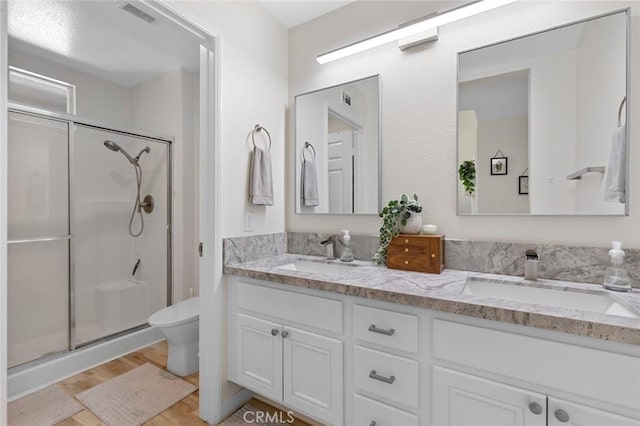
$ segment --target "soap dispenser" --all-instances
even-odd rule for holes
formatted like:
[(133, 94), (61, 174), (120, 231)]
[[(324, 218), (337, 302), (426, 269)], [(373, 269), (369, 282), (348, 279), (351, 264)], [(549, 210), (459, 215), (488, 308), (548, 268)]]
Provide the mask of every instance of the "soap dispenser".
[(612, 241), (612, 250), (609, 250), (610, 263), (606, 271), (603, 285), (607, 290), (622, 291), (631, 291), (630, 279), (627, 272), (622, 266), (624, 261), (625, 253), (621, 247), (622, 245), (620, 241)]
[(351, 238), (349, 230), (342, 230), (343, 235), (342, 238), (343, 246), (341, 255), (340, 260), (343, 262), (351, 262), (354, 260), (352, 250), (350, 244)]

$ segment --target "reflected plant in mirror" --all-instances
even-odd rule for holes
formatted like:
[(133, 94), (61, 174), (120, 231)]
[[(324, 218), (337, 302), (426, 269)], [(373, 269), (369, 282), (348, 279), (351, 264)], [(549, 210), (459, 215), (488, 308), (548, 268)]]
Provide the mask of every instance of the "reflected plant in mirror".
[(296, 173), (296, 213), (325, 214), (378, 214), (380, 202), (380, 79), (378, 75), (296, 96), (296, 127), (295, 131)]
[[(628, 96), (628, 40), (629, 10), (610, 13), (552, 29), (460, 53), (458, 57), (458, 214), (607, 215), (623, 215), (628, 213), (626, 202), (628, 134), (625, 100)], [(510, 173), (528, 169), (527, 175)], [(471, 164), (475, 165), (474, 177), (471, 173)]]

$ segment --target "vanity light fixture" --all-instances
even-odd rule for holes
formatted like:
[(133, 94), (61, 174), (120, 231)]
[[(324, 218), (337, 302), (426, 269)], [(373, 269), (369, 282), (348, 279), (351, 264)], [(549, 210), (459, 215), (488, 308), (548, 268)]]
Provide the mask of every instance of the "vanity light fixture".
[(399, 41), (399, 46), (402, 50), (425, 42), (437, 40), (438, 27), (453, 22), (497, 8), (518, 1), (516, 0), (478, 0), (453, 9), (431, 15), (420, 21), (403, 24), (394, 29), (317, 56), (318, 63), (323, 64), (336, 60), (395, 41)]

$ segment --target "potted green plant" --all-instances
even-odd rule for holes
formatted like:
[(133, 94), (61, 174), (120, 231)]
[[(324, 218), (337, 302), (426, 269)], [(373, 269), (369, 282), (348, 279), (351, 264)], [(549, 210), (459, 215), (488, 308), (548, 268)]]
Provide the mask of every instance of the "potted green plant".
[(459, 177), (467, 195), (472, 196), (475, 191), (475, 183), (476, 173), (475, 164), (474, 160), (463, 161), (459, 167), (458, 172)]
[(389, 201), (387, 206), (385, 206), (379, 216), (384, 220), (380, 229), (380, 247), (373, 258), (373, 262), (379, 265), (386, 265), (387, 261), (387, 249), (393, 238), (398, 236), (411, 218), (414, 216), (421, 219), (419, 215), (422, 211), (422, 207), (415, 193), (412, 198), (403, 193), (400, 200), (393, 200)]

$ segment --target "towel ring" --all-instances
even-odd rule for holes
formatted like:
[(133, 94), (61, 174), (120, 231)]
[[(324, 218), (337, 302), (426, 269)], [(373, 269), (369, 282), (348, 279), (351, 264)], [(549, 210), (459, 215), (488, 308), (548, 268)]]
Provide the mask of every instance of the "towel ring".
[(272, 142), (271, 137), (267, 129), (262, 126), (258, 124), (256, 124), (252, 132), (251, 136), (254, 147), (257, 147), (254, 136), (255, 136), (255, 134), (260, 132), (264, 130), (267, 136), (268, 140), (268, 145), (266, 149), (267, 151), (270, 150)]
[[(301, 151), (302, 161), (315, 161), (316, 157), (316, 151), (313, 145), (307, 141), (305, 141), (302, 152)], [(310, 149), (312, 153), (312, 158), (311, 160), (307, 160), (305, 156), (305, 152), (307, 148), (311, 148)]]
[(622, 111), (627, 99), (626, 96), (625, 96), (621, 102), (619, 108), (618, 112), (618, 116), (617, 125), (619, 129), (622, 125), (622, 120), (621, 122), (622, 116)]

